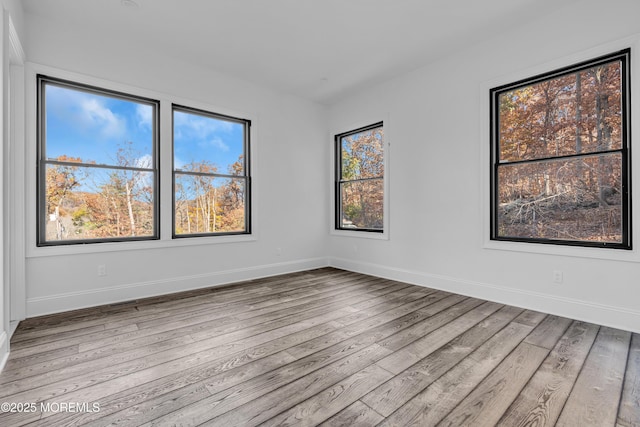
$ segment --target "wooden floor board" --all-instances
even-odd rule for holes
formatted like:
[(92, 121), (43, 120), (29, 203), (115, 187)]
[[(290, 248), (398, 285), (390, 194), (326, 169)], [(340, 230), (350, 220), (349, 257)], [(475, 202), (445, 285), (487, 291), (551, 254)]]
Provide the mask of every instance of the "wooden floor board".
[[(296, 313), (298, 317), (283, 318), (278, 321), (269, 323), (268, 318), (263, 318), (261, 322), (251, 328), (249, 327), (240, 330), (233, 334), (232, 333), (226, 334), (227, 341), (235, 337), (241, 337), (259, 333), (271, 329), (277, 328), (290, 323), (294, 323), (318, 313), (329, 311), (329, 312), (340, 313), (338, 306), (334, 306), (332, 310), (327, 310), (322, 307), (312, 310), (304, 310), (300, 313)], [(112, 354), (107, 363), (112, 364), (117, 360), (125, 355), (124, 353), (114, 355)], [(209, 330), (210, 337), (206, 336), (201, 339), (212, 339), (216, 335), (214, 330)], [(135, 356), (136, 351), (140, 351), (137, 347), (128, 352)], [(88, 351), (93, 349), (87, 349), (79, 354), (96, 353)], [(78, 366), (79, 358), (76, 358), (74, 366), (76, 369)], [(183, 334), (182, 337), (189, 337), (190, 341), (194, 341), (189, 336)], [(148, 346), (143, 349), (153, 349), (153, 346)], [(343, 306), (347, 304), (352, 300), (344, 302)], [(357, 296), (353, 300), (360, 300)], [(145, 356), (143, 353), (137, 357)], [(222, 343), (218, 340), (218, 344)], [(366, 293), (361, 294), (366, 296)], [(4, 378), (1, 380), (4, 382)]]
[[(38, 386), (37, 390), (40, 395), (52, 398), (58, 395), (60, 390), (68, 391), (82, 387), (81, 384), (92, 384), (106, 381), (114, 377), (119, 377), (121, 372), (127, 372), (132, 379), (137, 372), (155, 370), (161, 365), (165, 372), (170, 372), (175, 365), (179, 370), (183, 365), (190, 365), (202, 363), (207, 360), (217, 359), (229, 352), (234, 352), (261, 343), (256, 334), (260, 329), (265, 332), (277, 329), (267, 323), (263, 323), (248, 333), (244, 330), (214, 337), (204, 340), (196, 341), (190, 345), (165, 351), (127, 359), (119, 363), (115, 363), (119, 358), (106, 358), (103, 364), (74, 365), (65, 369), (30, 378), (27, 382), (16, 381), (4, 384), (0, 392), (0, 397), (12, 394), (21, 398), (27, 398), (22, 389), (26, 389), (26, 393)], [(281, 329), (293, 324), (283, 333), (288, 335), (298, 329), (313, 326), (308, 319), (317, 312), (306, 310), (297, 316), (278, 323)], [(318, 316), (322, 320), (330, 319), (335, 316), (346, 315), (349, 311), (340, 312), (337, 308)], [(278, 337), (271, 332), (266, 339), (272, 339)], [(301, 322), (305, 319), (307, 323)]]
[(525, 343), (517, 348), (464, 398), (439, 424), (444, 427), (457, 427), (494, 426), (504, 412), (535, 372), (546, 353), (544, 349), (535, 348)]
[[(254, 393), (255, 398), (249, 401), (241, 400), (245, 403), (240, 407), (235, 405), (240, 402), (238, 398), (229, 399), (230, 407), (238, 409), (234, 411), (228, 411), (222, 408), (217, 408), (213, 411), (207, 408), (206, 418), (209, 418), (211, 413), (224, 412), (216, 419), (212, 419), (209, 423), (215, 425), (231, 425), (254, 426), (264, 422), (294, 405), (319, 394), (328, 387), (369, 367), (381, 382), (392, 375), (380, 368), (372, 366), (374, 362), (387, 355), (389, 351), (376, 344), (373, 344), (336, 361), (309, 372), (306, 368), (295, 372), (291, 372), (292, 376), (278, 383), (278, 388), (270, 379), (249, 391)], [(216, 400), (218, 396), (214, 395), (207, 401), (212, 402)], [(157, 425), (164, 425), (165, 419), (159, 419)], [(321, 362), (318, 366), (325, 364)], [(263, 392), (269, 390), (268, 394)]]
[[(374, 364), (372, 364), (323, 390), (295, 406), (264, 422), (267, 425), (273, 425), (286, 426), (291, 425), (314, 426), (319, 424), (357, 401), (359, 397), (367, 393), (394, 375)], [(217, 422), (212, 419), (211, 424)]]
[[(551, 315), (328, 267), (29, 319), (21, 323), (11, 341), (11, 355), (0, 377), (0, 402), (35, 403), (36, 412), (0, 412), (0, 426), (102, 426), (229, 425), (418, 426), (554, 426), (640, 427), (640, 335)], [(60, 410), (58, 405), (70, 403), (98, 403), (100, 410)]]
[(624, 386), (620, 402), (617, 420), (617, 426), (626, 427), (640, 427), (640, 334), (634, 333), (631, 339), (631, 343), (629, 351), (624, 382)]
[[(330, 322), (326, 325), (318, 325), (318, 327), (304, 330), (268, 342), (261, 346), (253, 336), (251, 348), (214, 361), (215, 365), (209, 369), (196, 366), (184, 371), (180, 371), (178, 367), (169, 366), (162, 369), (166, 375), (178, 368), (177, 373), (149, 384), (149, 387), (143, 386), (136, 386), (130, 391), (137, 396), (127, 397), (131, 401), (136, 400), (138, 396), (149, 396), (148, 388), (152, 386), (157, 390), (169, 390), (213, 376), (215, 377), (209, 381), (217, 387), (230, 386), (237, 382), (249, 378), (251, 372), (261, 373), (264, 369), (261, 360), (254, 364), (253, 361), (296, 344), (302, 343), (316, 336), (325, 334), (334, 329), (337, 328)], [(119, 378), (81, 390), (82, 394), (78, 391), (79, 396), (86, 395), (97, 397), (106, 390), (122, 388), (130, 379), (139, 384), (144, 379), (145, 371), (123, 378)], [(286, 362), (290, 355), (281, 353), (279, 357)], [(334, 316), (338, 313), (332, 310)], [(253, 369), (256, 364), (258, 369)]]
[[(261, 282), (241, 282), (237, 286), (207, 288), (132, 301), (121, 304), (116, 304), (77, 310), (53, 315), (34, 317), (21, 322), (20, 332), (25, 334), (34, 333), (38, 335), (48, 333), (51, 329), (70, 328), (79, 325), (87, 325), (104, 323), (104, 319), (117, 319), (121, 317), (134, 317), (147, 310), (165, 310), (175, 305), (183, 305), (190, 301), (199, 304), (210, 295), (215, 295), (215, 298), (222, 298), (226, 300), (229, 295), (250, 295), (256, 292), (267, 294), (275, 291), (267, 285), (270, 281), (266, 279)], [(302, 276), (295, 274), (271, 278), (274, 285), (291, 280), (295, 280), (299, 284), (303, 283)]]
[(279, 320), (304, 312), (308, 314), (327, 311), (333, 308), (338, 309), (343, 306), (342, 302), (361, 294), (364, 288), (355, 288), (347, 292), (339, 292), (334, 295), (316, 295), (304, 301), (292, 301), (257, 310), (239, 311), (235, 314), (230, 314), (225, 311), (222, 315), (214, 311), (209, 314), (196, 315), (191, 318), (184, 319), (173, 322), (162, 322), (125, 334), (111, 336), (104, 339), (85, 342), (80, 344), (80, 351), (90, 351), (101, 347), (118, 345), (123, 342), (137, 342), (140, 338), (178, 330), (183, 334), (188, 334), (198, 341), (198, 336), (210, 337), (214, 335), (228, 334), (250, 326), (263, 325), (267, 322), (273, 322), (277, 324)]
[[(196, 309), (202, 304), (209, 312), (220, 307), (231, 308), (237, 310), (236, 303), (254, 302), (256, 297), (252, 297), (249, 289), (245, 294), (239, 294), (238, 299), (230, 299), (208, 304), (204, 301), (208, 297), (204, 295), (199, 296), (189, 305), (184, 304), (185, 299), (179, 298), (175, 301), (168, 301), (164, 304), (158, 303), (154, 305), (154, 309), (144, 310), (145, 305), (141, 302), (130, 307), (135, 309), (116, 313), (118, 314), (109, 313), (103, 318), (83, 321), (81, 324), (76, 321), (70, 324), (61, 321), (62, 326), (55, 326), (42, 330), (20, 330), (11, 341), (19, 347), (25, 341), (29, 341), (50, 334), (60, 336), (60, 332), (76, 329), (78, 324), (89, 326), (97, 326), (107, 330), (123, 326), (129, 326), (134, 323), (140, 323), (146, 320), (154, 320), (159, 321), (163, 318), (170, 318), (176, 321), (176, 316), (182, 315), (186, 312), (190, 314), (202, 314)], [(270, 294), (275, 294), (270, 288), (266, 288), (261, 298), (268, 301)], [(245, 310), (251, 310), (248, 305)], [(221, 314), (219, 310), (216, 310), (217, 314)], [(132, 322), (135, 318), (138, 322)], [(44, 339), (39, 342), (46, 342)]]
[(368, 427), (377, 425), (383, 421), (384, 417), (379, 414), (366, 405), (359, 401), (357, 401), (323, 423), (319, 424), (322, 427), (340, 427), (344, 426), (357, 427)]
[(616, 420), (628, 355), (631, 333), (610, 328), (601, 328), (594, 344), (584, 364), (556, 425), (564, 427), (579, 425), (585, 427), (597, 427), (602, 424), (613, 425)]
[(366, 395), (361, 400), (381, 414), (388, 416), (437, 379), (506, 326), (516, 316), (523, 311), (512, 307), (506, 307), (492, 315), (436, 351), (430, 354), (409, 368), (397, 375), (387, 382)]
[(191, 310), (195, 307), (206, 304), (210, 309), (236, 302), (250, 301), (256, 298), (268, 299), (270, 295), (278, 293), (282, 291), (308, 288), (320, 284), (324, 286), (360, 278), (353, 273), (345, 272), (327, 272), (320, 270), (316, 270), (308, 274), (302, 275), (296, 273), (289, 275), (279, 276), (254, 282), (244, 282), (234, 286), (226, 286), (202, 289), (133, 301), (123, 305), (119, 304), (79, 310), (68, 313), (34, 318), (21, 322), (20, 334), (12, 339), (20, 340), (23, 334), (27, 336), (31, 333), (37, 336), (48, 334), (52, 331), (72, 329), (82, 325), (82, 327), (130, 320), (159, 314), (168, 316), (175, 312), (180, 313), (187, 309)]
[(534, 327), (512, 322), (489, 339), (483, 344), (414, 397), (405, 403), (385, 420), (382, 425), (387, 426), (428, 426), (435, 425), (459, 405), (462, 400), (470, 393), (495, 369), (500, 365), (510, 366), (509, 356), (513, 361), (524, 360), (541, 361), (547, 355), (548, 350), (521, 342)]
[[(456, 318), (447, 324), (431, 331), (424, 330), (420, 337), (412, 337), (403, 342), (395, 340), (395, 336), (388, 339), (384, 340), (380, 344), (393, 351), (391, 355), (378, 363), (378, 365), (395, 374), (398, 374), (407, 368), (430, 354), (464, 332), (483, 320), (501, 307), (499, 304), (491, 303), (484, 303), (461, 315), (456, 316)], [(396, 336), (404, 335), (401, 333)]]
[(578, 375), (590, 351), (598, 332), (599, 326), (582, 322), (574, 321), (546, 359), (536, 371), (524, 389), (522, 389), (513, 403), (501, 419), (499, 425), (505, 427), (519, 425), (554, 426), (563, 408)]

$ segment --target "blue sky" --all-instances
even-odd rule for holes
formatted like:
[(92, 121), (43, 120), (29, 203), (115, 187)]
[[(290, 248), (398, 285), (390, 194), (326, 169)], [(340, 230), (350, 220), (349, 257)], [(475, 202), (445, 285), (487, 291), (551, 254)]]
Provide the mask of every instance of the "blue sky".
[[(118, 148), (130, 142), (135, 156), (131, 164), (143, 165), (150, 164), (152, 152), (152, 117), (153, 107), (147, 104), (46, 84), (46, 157), (51, 160), (63, 155), (78, 157), (84, 162), (94, 161), (100, 164), (117, 164), (116, 155)], [(208, 161), (217, 165), (219, 173), (227, 173), (228, 166), (237, 160), (243, 149), (244, 134), (242, 124), (176, 110), (174, 123), (175, 165), (178, 168), (193, 161)]]
[(135, 156), (140, 159), (149, 158), (152, 154), (152, 106), (134, 102), (51, 85), (46, 86), (46, 157), (52, 160), (62, 155), (78, 157), (84, 162), (94, 161), (100, 164), (117, 164), (116, 155), (118, 148), (131, 141)]
[(207, 161), (216, 165), (219, 173), (228, 174), (228, 166), (238, 160), (244, 149), (244, 128), (242, 124), (182, 111), (174, 111), (174, 166), (178, 169), (191, 162)]

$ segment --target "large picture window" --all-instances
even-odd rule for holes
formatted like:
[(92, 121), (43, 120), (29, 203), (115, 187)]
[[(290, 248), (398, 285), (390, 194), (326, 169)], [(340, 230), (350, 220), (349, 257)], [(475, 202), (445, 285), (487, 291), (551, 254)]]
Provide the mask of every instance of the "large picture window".
[(158, 238), (157, 143), (158, 102), (152, 100), (38, 75), (38, 246), (64, 244), (153, 239)]
[(630, 132), (629, 49), (491, 90), (492, 114), (491, 239), (631, 249), (630, 229), (631, 205), (629, 152)]
[(174, 236), (181, 237), (228, 234), (250, 234), (250, 213), (249, 136), (250, 121), (174, 105), (173, 109), (174, 193)]
[(383, 123), (376, 124), (340, 134), (335, 136), (336, 146), (336, 211), (335, 228), (339, 230), (351, 230), (375, 232), (384, 232), (384, 226), (383, 216), (384, 210), (384, 134)]

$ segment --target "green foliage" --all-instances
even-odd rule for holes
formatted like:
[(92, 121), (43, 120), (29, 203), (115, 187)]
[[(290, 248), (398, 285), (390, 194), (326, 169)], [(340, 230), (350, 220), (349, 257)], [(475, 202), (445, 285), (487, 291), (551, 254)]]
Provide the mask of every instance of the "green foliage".
[(72, 214), (72, 221), (75, 226), (80, 227), (84, 225), (85, 219), (88, 216), (89, 212), (86, 205), (80, 205)]
[(362, 207), (359, 205), (353, 204), (349, 204), (345, 206), (344, 206), (343, 210), (345, 218), (346, 219), (355, 223), (359, 222), (361, 222), (357, 220), (361, 217), (362, 213)]

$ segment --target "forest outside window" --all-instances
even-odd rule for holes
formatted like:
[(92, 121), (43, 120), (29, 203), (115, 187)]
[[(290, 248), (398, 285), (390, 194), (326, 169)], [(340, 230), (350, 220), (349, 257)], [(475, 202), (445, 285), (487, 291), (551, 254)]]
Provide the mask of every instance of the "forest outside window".
[(186, 237), (215, 235), (250, 234), (250, 186), (249, 163), (249, 120), (231, 117), (174, 105), (173, 110), (174, 192), (174, 237)]
[(38, 246), (46, 246), (64, 244), (153, 239), (158, 238), (157, 167), (157, 126), (158, 102), (142, 98), (38, 75)]
[(492, 114), (491, 239), (501, 240), (631, 249), (630, 157), (629, 153), (630, 133), (629, 49), (613, 54), (491, 90)]
[(384, 134), (383, 123), (377, 123), (372, 125), (340, 134), (335, 136), (336, 144), (336, 211), (335, 228), (339, 230), (349, 230), (375, 232), (383, 233), (384, 229), (383, 215), (384, 211)]

